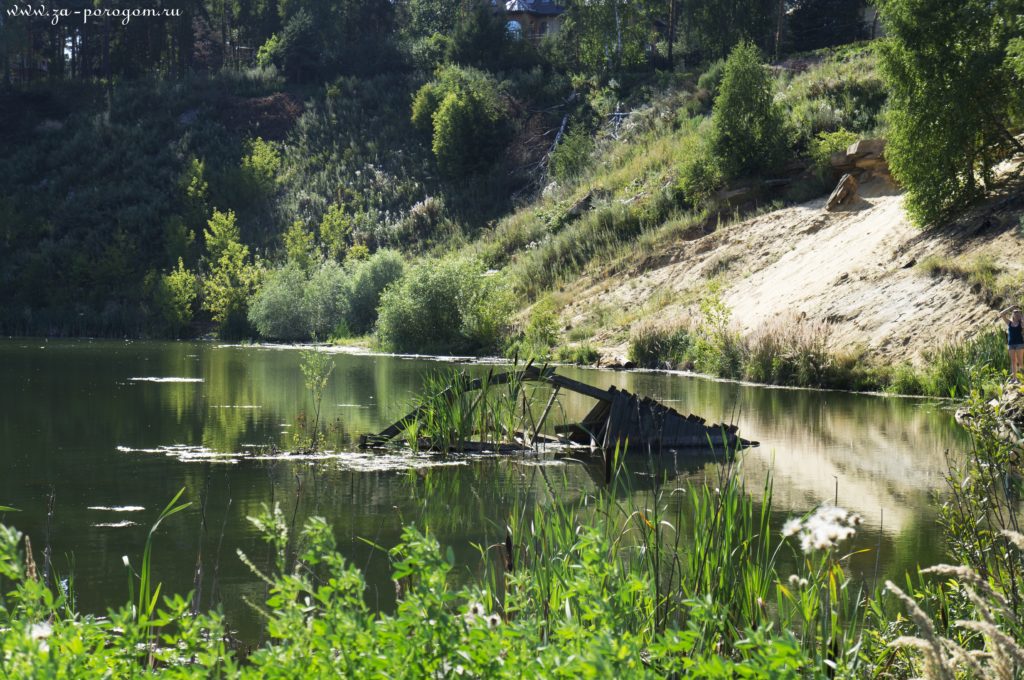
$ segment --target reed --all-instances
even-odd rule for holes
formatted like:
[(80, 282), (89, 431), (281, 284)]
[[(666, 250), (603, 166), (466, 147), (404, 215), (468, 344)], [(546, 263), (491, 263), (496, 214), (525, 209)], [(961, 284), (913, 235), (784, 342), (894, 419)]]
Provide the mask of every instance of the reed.
[(535, 413), (537, 400), (544, 390), (525, 381), (517, 364), (510, 372), (510, 379), (503, 381), (494, 380), (495, 373), (491, 371), (479, 381), (479, 387), (475, 390), (474, 380), (464, 373), (456, 370), (435, 371), (427, 374), (419, 396), (414, 402), (413, 413), (402, 422), (403, 436), (409, 448), (417, 449), (422, 445), (431, 450), (443, 453), (471, 449), (498, 450), (503, 446), (532, 447), (539, 425)]

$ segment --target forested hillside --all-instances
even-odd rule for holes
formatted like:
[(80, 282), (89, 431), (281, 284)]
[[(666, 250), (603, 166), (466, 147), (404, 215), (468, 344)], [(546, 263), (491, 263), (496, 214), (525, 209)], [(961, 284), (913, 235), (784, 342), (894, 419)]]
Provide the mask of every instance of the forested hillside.
[[(1019, 6), (886, 0), (876, 8), (832, 1), (674, 0), (571, 2), (547, 10), (559, 23), (527, 33), (499, 4), (364, 0), (289, 2), (175, 3), (161, 16), (134, 16), (118, 5), (83, 22), (73, 1), (48, 8), (9, 5), (2, 26), (0, 245), (0, 332), (17, 334), (256, 338), (298, 340), (368, 336), (385, 350), (549, 355), (569, 341), (562, 358), (594, 359), (585, 329), (562, 333), (556, 289), (636, 248), (656, 252), (694, 229), (703, 233), (743, 216), (827, 194), (838, 178), (828, 159), (860, 138), (886, 137), (892, 173), (907, 191), (907, 208), (920, 225), (934, 224), (1013, 181), (995, 167), (1018, 152), (1023, 68)], [(714, 298), (713, 291), (690, 301), (699, 306)], [(957, 66), (944, 57), (949, 48), (961, 56)]]

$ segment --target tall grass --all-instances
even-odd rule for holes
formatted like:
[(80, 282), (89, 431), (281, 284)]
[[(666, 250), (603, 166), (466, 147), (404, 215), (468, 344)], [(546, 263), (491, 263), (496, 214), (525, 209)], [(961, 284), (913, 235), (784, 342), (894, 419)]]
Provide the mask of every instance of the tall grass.
[(430, 450), (442, 452), (463, 451), (468, 449), (499, 450), (506, 445), (518, 448), (533, 446), (536, 435), (542, 424), (536, 421), (534, 402), (538, 389), (527, 382), (517, 365), (506, 381), (493, 380), (493, 371), (480, 380), (478, 388), (472, 379), (463, 372), (452, 370), (429, 373), (425, 376), (423, 387), (411, 413), (401, 424), (406, 443), (415, 450), (424, 445)]
[(946, 276), (965, 281), (971, 286), (972, 290), (993, 308), (1000, 308), (1017, 301), (1024, 286), (1024, 281), (1019, 274), (1008, 272), (996, 264), (990, 256), (980, 255), (970, 260), (933, 256), (924, 259), (918, 266), (922, 272), (934, 278)]
[(971, 339), (947, 343), (924, 351), (919, 364), (880, 365), (857, 353), (836, 353), (830, 345), (830, 328), (827, 323), (799, 318), (794, 315), (777, 318), (765, 324), (751, 336), (743, 337), (729, 328), (727, 314), (712, 301), (703, 303), (701, 314), (695, 318), (685, 317), (673, 323), (638, 324), (630, 338), (629, 357), (640, 366), (650, 368), (680, 367), (689, 368), (720, 377), (747, 380), (766, 384), (860, 390), (886, 390), (897, 394), (963, 398), (974, 388), (992, 391), (1004, 378), (1009, 368), (1005, 339), (1002, 332), (994, 330), (981, 333)]
[(616, 473), (609, 487), (574, 502), (520, 510), (510, 518), (505, 544), (496, 546), (501, 559), (489, 558), (483, 579), (487, 603), (507, 619), (539, 621), (541, 644), (558, 644), (559, 631), (569, 620), (577, 630), (599, 627), (620, 638), (633, 638), (654, 650), (667, 639), (684, 635), (688, 643), (679, 659), (669, 655), (651, 659), (651, 669), (664, 674), (688, 666), (687, 661), (710, 656), (725, 659), (741, 659), (754, 631), (777, 631), (781, 639), (790, 634), (807, 669), (826, 669), (826, 660), (850, 670), (857, 668), (863, 613), (861, 596), (844, 573), (844, 559), (832, 547), (808, 551), (802, 573), (803, 586), (792, 586), (780, 571), (790, 544), (772, 530), (772, 479), (766, 478), (760, 503), (751, 499), (737, 466), (725, 465), (717, 479), (676, 487), (659, 483), (649, 494), (637, 493), (623, 459), (616, 454)]

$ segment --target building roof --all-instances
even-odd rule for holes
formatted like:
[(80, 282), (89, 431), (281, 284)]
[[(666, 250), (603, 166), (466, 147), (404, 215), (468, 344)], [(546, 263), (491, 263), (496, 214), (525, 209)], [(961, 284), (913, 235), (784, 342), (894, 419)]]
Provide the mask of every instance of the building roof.
[(565, 12), (565, 8), (557, 4), (551, 0), (507, 0), (505, 7), (506, 13), (525, 13), (546, 16), (556, 16)]

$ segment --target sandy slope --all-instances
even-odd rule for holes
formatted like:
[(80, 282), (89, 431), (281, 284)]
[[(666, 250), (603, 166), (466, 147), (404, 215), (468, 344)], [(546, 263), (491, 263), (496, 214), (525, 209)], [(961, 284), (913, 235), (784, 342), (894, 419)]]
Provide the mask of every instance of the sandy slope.
[(956, 225), (924, 232), (911, 225), (902, 207), (902, 195), (880, 179), (864, 185), (857, 203), (835, 214), (823, 211), (824, 198), (728, 226), (700, 239), (673, 243), (667, 252), (608, 278), (584, 277), (565, 292), (572, 301), (565, 311), (567, 326), (586, 324), (596, 309), (615, 309), (622, 322), (594, 338), (604, 355), (625, 356), (629, 327), (636, 323), (666, 321), (694, 312), (694, 301), (714, 274), (724, 272), (723, 299), (732, 311), (733, 324), (746, 334), (777, 318), (795, 315), (829, 322), (833, 350), (859, 346), (881, 360), (919, 359), (923, 349), (973, 333), (996, 322), (994, 313), (966, 282), (949, 277), (931, 278), (916, 265), (929, 255), (952, 256), (969, 260), (984, 253), (1007, 271), (1024, 273), (1024, 241), (1016, 227), (1019, 214), (995, 212), (985, 206)]

